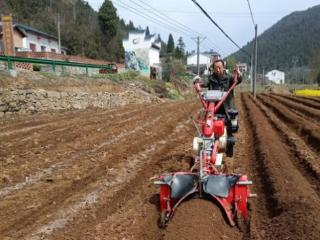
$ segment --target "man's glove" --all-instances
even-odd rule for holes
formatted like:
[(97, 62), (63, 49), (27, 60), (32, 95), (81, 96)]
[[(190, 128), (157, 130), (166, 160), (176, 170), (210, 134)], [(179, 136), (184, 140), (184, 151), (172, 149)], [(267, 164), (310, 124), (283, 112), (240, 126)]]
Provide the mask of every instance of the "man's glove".
[(198, 75), (194, 77), (193, 80), (193, 84), (200, 83), (201, 81), (200, 75), (199, 77)]

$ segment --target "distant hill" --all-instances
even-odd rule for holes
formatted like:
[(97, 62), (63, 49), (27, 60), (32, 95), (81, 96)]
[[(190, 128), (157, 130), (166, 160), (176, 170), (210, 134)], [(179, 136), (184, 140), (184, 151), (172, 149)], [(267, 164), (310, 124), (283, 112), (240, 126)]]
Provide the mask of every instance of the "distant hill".
[(0, 2), (0, 14), (5, 14), (12, 13), (14, 22), (25, 24), (52, 35), (57, 36), (57, 19), (58, 13), (60, 14), (62, 46), (69, 48), (70, 54), (79, 55), (84, 55), (91, 58), (103, 59), (113, 61), (123, 61), (124, 55), (121, 38), (127, 31), (135, 29), (133, 23), (126, 24), (123, 20), (117, 17), (114, 21), (117, 31), (116, 36), (108, 37), (106, 31), (102, 30), (99, 21), (99, 15), (85, 0), (6, 0)]
[[(261, 73), (263, 66), (267, 71), (275, 68), (285, 71), (290, 70), (296, 62), (296, 66), (309, 66), (312, 61), (320, 54), (320, 4), (304, 11), (293, 12), (282, 19), (260, 35), (258, 38), (258, 69)], [(237, 61), (250, 63), (249, 57), (240, 51), (230, 55), (236, 58)], [(242, 48), (248, 52), (251, 53), (253, 45), (252, 41)]]

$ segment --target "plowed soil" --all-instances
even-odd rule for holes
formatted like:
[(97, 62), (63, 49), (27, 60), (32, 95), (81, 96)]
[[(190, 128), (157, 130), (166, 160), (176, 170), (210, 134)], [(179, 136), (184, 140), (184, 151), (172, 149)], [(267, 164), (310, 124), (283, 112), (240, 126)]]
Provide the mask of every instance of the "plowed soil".
[(227, 160), (229, 172), (246, 173), (254, 183), (250, 191), (258, 194), (258, 198), (250, 199), (250, 224), (246, 232), (240, 232), (237, 227), (230, 227), (225, 220), (219, 208), (212, 202), (200, 199), (191, 199), (180, 206), (166, 229), (159, 229), (157, 223), (159, 216), (158, 208), (159, 202), (158, 187), (153, 185), (151, 178), (157, 174), (188, 169), (193, 159), (191, 147), (192, 139), (196, 132), (190, 117), (200, 106), (196, 100), (146, 105), (134, 105), (108, 110), (95, 109), (41, 114), (30, 116), (3, 118), (0, 122), (0, 239), (60, 239), (164, 239), (205, 239), (320, 239), (320, 163), (319, 158), (320, 132), (318, 101), (310, 99), (280, 95), (259, 95), (256, 101), (248, 93), (237, 96), (237, 103), (240, 114), (240, 130), (236, 137), (235, 157)]

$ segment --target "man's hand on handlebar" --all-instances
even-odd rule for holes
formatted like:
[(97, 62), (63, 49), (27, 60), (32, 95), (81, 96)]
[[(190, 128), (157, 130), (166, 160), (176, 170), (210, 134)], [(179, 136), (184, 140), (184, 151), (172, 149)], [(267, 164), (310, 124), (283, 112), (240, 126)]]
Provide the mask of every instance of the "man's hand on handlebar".
[(198, 75), (194, 77), (193, 80), (193, 84), (200, 83), (201, 81), (200, 75), (199, 77)]

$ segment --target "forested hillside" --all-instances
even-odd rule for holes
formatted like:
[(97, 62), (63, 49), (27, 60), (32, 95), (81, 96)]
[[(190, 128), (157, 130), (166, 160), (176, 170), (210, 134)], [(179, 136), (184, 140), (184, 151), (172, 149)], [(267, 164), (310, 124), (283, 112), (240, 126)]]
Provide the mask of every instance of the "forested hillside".
[(92, 9), (86, 1), (80, 0), (6, 0), (0, 2), (0, 14), (6, 14), (11, 13), (15, 22), (25, 24), (55, 36), (57, 36), (57, 29), (58, 15), (60, 16), (62, 45), (69, 49), (70, 54), (75, 54), (84, 55), (88, 57), (116, 61), (123, 61), (124, 55), (124, 51), (122, 45), (122, 37), (129, 30), (135, 29), (134, 23), (130, 22), (127, 24), (117, 16), (116, 11), (111, 1), (105, 1), (98, 12)]
[[(270, 70), (274, 68), (286, 71), (296, 66), (297, 67), (305, 66), (312, 68), (320, 52), (320, 4), (305, 11), (295, 12), (285, 17), (263, 33), (258, 38), (258, 69), (261, 73), (262, 69)], [(250, 63), (249, 57), (242, 52), (239, 51), (232, 55), (239, 61)], [(250, 53), (252, 52), (253, 42), (249, 42), (243, 49)]]

